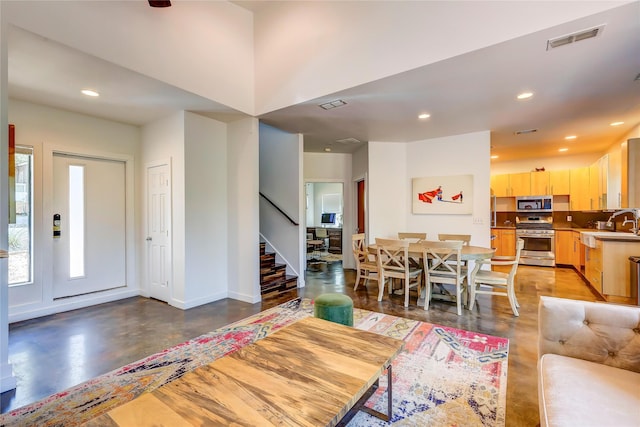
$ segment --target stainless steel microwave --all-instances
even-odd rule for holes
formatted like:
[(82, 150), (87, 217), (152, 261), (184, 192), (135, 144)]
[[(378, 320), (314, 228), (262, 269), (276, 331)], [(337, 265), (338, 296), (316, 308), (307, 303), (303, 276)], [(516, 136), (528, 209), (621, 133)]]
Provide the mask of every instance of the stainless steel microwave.
[(516, 197), (516, 212), (553, 212), (553, 197), (549, 195), (550, 196), (522, 196)]

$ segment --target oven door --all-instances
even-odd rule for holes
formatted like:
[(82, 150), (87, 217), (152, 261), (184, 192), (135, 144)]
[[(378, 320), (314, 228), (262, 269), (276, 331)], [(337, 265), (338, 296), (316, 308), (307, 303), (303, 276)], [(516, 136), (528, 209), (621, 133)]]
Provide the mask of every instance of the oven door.
[(517, 238), (520, 238), (524, 240), (524, 246), (521, 252), (520, 264), (546, 266), (555, 266), (555, 249), (554, 234), (544, 234), (544, 235), (528, 233), (525, 231), (517, 231)]

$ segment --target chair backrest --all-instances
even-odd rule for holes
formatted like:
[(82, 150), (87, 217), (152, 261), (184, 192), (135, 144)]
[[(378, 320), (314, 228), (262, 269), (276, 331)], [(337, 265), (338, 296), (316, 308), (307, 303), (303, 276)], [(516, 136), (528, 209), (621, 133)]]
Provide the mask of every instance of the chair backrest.
[(409, 272), (409, 260), (408, 251), (410, 240), (388, 239), (376, 238), (376, 247), (378, 268), (382, 276), (403, 278), (408, 276)]
[(516, 241), (516, 254), (514, 260), (515, 261), (510, 270), (509, 275), (509, 279), (512, 281), (517, 271), (518, 266), (522, 249), (524, 248), (524, 240), (520, 238), (519, 237)]
[(329, 237), (328, 236), (328, 234), (327, 229), (323, 228), (316, 228), (315, 231), (316, 237), (320, 239)]
[(365, 233), (352, 234), (352, 250), (356, 264), (356, 268), (358, 269), (360, 268), (360, 264), (369, 261), (369, 254), (365, 240)]
[(427, 275), (432, 274), (443, 275), (460, 276), (462, 264), (461, 253), (463, 242), (458, 239), (453, 241), (425, 241), (419, 242), (423, 249), (423, 260), (429, 260), (426, 271)]
[(427, 236), (427, 233), (411, 232), (399, 232), (398, 235), (398, 239), (403, 240), (409, 240), (413, 242), (418, 242), (422, 240), (426, 240)]
[(470, 244), (471, 236), (472, 235), (466, 234), (439, 234), (437, 238), (441, 241), (462, 241), (465, 246)]
[(313, 233), (306, 233), (306, 239), (309, 240), (313, 240)]

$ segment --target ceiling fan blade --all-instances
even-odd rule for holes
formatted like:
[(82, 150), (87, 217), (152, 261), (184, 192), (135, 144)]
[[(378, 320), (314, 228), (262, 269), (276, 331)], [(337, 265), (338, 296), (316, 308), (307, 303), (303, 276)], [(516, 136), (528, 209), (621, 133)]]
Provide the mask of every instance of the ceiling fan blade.
[(150, 6), (153, 7), (170, 7), (171, 5), (171, 1), (169, 0), (148, 0)]

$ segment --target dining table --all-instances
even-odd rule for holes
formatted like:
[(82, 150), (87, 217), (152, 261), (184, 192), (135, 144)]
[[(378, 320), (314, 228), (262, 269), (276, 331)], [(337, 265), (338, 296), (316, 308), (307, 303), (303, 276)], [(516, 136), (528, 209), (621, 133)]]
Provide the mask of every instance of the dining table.
[[(471, 245), (463, 245), (461, 251), (461, 259), (464, 261), (476, 261), (486, 259), (490, 259), (495, 253), (495, 248)], [(408, 250), (409, 256), (417, 261), (422, 261), (423, 255), (423, 248), (420, 242), (410, 242)], [(450, 301), (456, 297), (445, 292), (443, 293), (433, 293), (431, 298)], [(470, 278), (475, 276), (481, 265), (480, 263), (474, 262), (473, 268), (468, 270), (467, 282), (471, 287)], [(417, 302), (418, 306), (424, 306), (424, 301), (427, 293), (424, 286)], [(374, 243), (368, 246), (368, 251), (373, 254), (377, 254), (377, 248)], [(468, 305), (466, 300), (464, 302), (465, 307)], [(423, 283), (427, 283), (426, 282), (423, 275)]]

